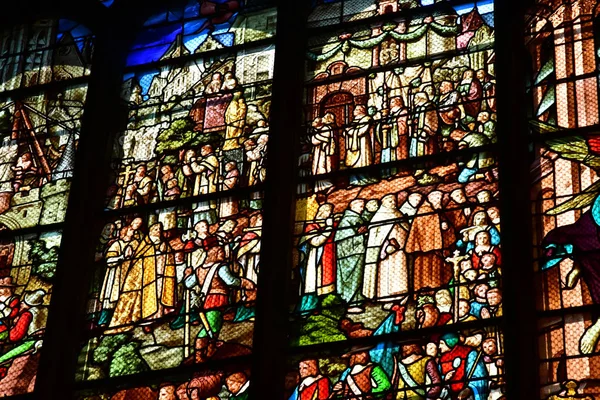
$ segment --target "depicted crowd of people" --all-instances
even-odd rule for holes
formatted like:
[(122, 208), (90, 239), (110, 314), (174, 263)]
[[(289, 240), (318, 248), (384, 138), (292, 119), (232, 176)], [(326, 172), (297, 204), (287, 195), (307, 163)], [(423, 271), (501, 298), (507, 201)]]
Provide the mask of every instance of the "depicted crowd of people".
[[(382, 200), (358, 198), (350, 201), (344, 212), (334, 213), (335, 205), (325, 201), (319, 206), (314, 219), (306, 222), (298, 241), (300, 293), (296, 314), (301, 318), (319, 313), (323, 298), (334, 295), (344, 303), (346, 318), (340, 321), (340, 328), (347, 338), (385, 334), (407, 329), (421, 329), (495, 318), (502, 315), (500, 232), (499, 212), (492, 191), (484, 188), (467, 196), (464, 187), (455, 184), (452, 190), (405, 191), (383, 195)], [(398, 355), (399, 360), (412, 356), (420, 359), (427, 354), (437, 362), (435, 378), (426, 378), (435, 383), (441, 374), (445, 381), (452, 381), (450, 370), (463, 380), (465, 364), (461, 373), (446, 358), (459, 354), (467, 359), (468, 350), (481, 353), (489, 350), (494, 358), (501, 353), (501, 340), (496, 334), (484, 331), (463, 330), (452, 340), (434, 340), (421, 346), (410, 346)], [(380, 325), (368, 327), (363, 321), (369, 320), (374, 307), (386, 312), (387, 318), (375, 317)], [(356, 387), (342, 379), (338, 389), (357, 395)], [(448, 390), (457, 393), (464, 388), (453, 385)], [(388, 379), (392, 378), (391, 367), (386, 370)], [(414, 394), (415, 398), (438, 398)], [(473, 367), (474, 374), (485, 369)], [(474, 399), (489, 399), (477, 394)], [(377, 382), (374, 377), (363, 382)], [(423, 362), (421, 372), (428, 370)], [(485, 358), (479, 355), (483, 367)], [(485, 371), (493, 367), (487, 363)]]
[[(311, 122), (301, 164), (305, 168), (304, 173), (315, 175), (328, 174), (338, 169), (359, 168), (381, 163), (436, 154), (443, 151), (481, 147), (495, 142), (496, 109), (495, 96), (495, 79), (484, 69), (476, 71), (467, 68), (459, 81), (444, 80), (438, 83), (424, 83), (419, 89), (409, 90), (403, 95), (404, 88), (393, 87), (382, 90), (385, 97), (383, 101), (355, 105), (351, 121), (344, 121), (333, 111), (326, 111)], [(486, 174), (485, 169), (494, 163), (487, 153), (474, 156), (464, 164), (458, 179), (462, 183), (475, 179), (477, 174)], [(332, 188), (331, 181), (323, 180), (316, 183), (314, 190), (318, 193)], [(353, 184), (364, 185), (370, 182), (355, 178)], [(393, 175), (393, 170), (389, 170), (387, 176)]]
[[(493, 194), (487, 189), (480, 190), (473, 199), (468, 198), (463, 188), (459, 187), (446, 193), (436, 189), (426, 194), (415, 191), (384, 195), (381, 200), (360, 198), (350, 201), (345, 211), (334, 214), (334, 205), (326, 202), (320, 205), (313, 220), (306, 222), (298, 242), (298, 250), (300, 255), (301, 297), (299, 309), (303, 314), (317, 309), (320, 297), (332, 293), (340, 296), (347, 306), (350, 314), (364, 313), (363, 302), (373, 302), (381, 304), (388, 309), (404, 306), (411, 296), (427, 303), (454, 296), (454, 303), (438, 305), (438, 316), (444, 323), (470, 317), (459, 313), (458, 300), (467, 301), (471, 306), (470, 316), (476, 317), (500, 315), (496, 305), (484, 304), (487, 298), (499, 296), (498, 290), (501, 271), (500, 236), (500, 222), (498, 208), (493, 205)], [(451, 306), (454, 315), (447, 317), (447, 306)]]
[(204, 90), (204, 96), (199, 99), (189, 112), (188, 119), (193, 125), (194, 134), (198, 137), (208, 134), (217, 134), (221, 140), (196, 146), (182, 148), (170, 155), (176, 158), (176, 163), (163, 163), (165, 156), (156, 156), (146, 161), (135, 162), (128, 160), (121, 165), (114, 183), (109, 190), (109, 208), (115, 209), (208, 194), (229, 190), (242, 186), (251, 186), (264, 182), (266, 175), (265, 165), (269, 128), (268, 119), (256, 104), (247, 104), (241, 88), (233, 72), (215, 72)]
[[(205, 218), (207, 211), (191, 211), (182, 216), (173, 211), (169, 211), (146, 223), (139, 217), (128, 220), (119, 220), (105, 226), (97, 259), (104, 262), (104, 274), (97, 301), (97, 326), (104, 330), (104, 335), (130, 332), (140, 326), (148, 334), (158, 325), (168, 323), (171, 330), (177, 330), (193, 324), (201, 327), (193, 343), (185, 343), (186, 348), (195, 347), (194, 361), (201, 362), (211, 358), (222, 343), (218, 338), (225, 319), (235, 322), (247, 321), (254, 318), (253, 304), (256, 293), (256, 284), (260, 262), (262, 218), (261, 213), (248, 208), (236, 210), (236, 216), (212, 223)], [(175, 221), (179, 218), (186, 220), (188, 228), (180, 229)], [(228, 204), (221, 204), (220, 208), (231, 208)], [(199, 209), (206, 209), (200, 204)]]
[[(128, 389), (121, 390), (110, 397), (110, 400), (142, 399), (149, 400), (245, 400), (249, 399), (249, 393), (250, 381), (248, 375), (244, 372), (229, 372), (220, 371), (210, 374), (199, 375), (186, 382), (176, 384), (174, 383), (167, 383), (161, 384), (157, 391), (147, 387)], [(87, 397), (83, 400), (101, 400), (101, 398)]]
[(360, 399), (372, 399), (376, 398), (400, 400), (451, 399), (494, 400), (504, 399), (503, 388), (502, 370), (504, 363), (495, 337), (488, 337), (477, 346), (463, 343), (460, 334), (448, 333), (424, 342), (413, 342), (395, 346), (391, 355), (391, 360), (385, 368), (386, 360), (382, 359), (382, 350), (368, 347), (357, 347), (340, 357), (347, 367), (342, 373), (330, 376), (321, 373), (318, 359), (304, 359), (299, 363), (297, 373), (297, 385), (288, 399), (293, 400)]
[(189, 197), (203, 195), (230, 190), (243, 186), (251, 186), (264, 182), (266, 175), (265, 163), (268, 140), (267, 134), (262, 134), (255, 140), (251, 139), (245, 142), (245, 154), (244, 163), (247, 167), (244, 174), (240, 173), (239, 162), (230, 160), (224, 163), (220, 160), (219, 151), (215, 151), (213, 145), (208, 144), (201, 147), (199, 151), (191, 149), (184, 152), (180, 163), (176, 165), (167, 164), (153, 168), (150, 172), (144, 162), (139, 165), (127, 175), (126, 182), (121, 185), (112, 185), (109, 207), (114, 209), (174, 200), (184, 197)]

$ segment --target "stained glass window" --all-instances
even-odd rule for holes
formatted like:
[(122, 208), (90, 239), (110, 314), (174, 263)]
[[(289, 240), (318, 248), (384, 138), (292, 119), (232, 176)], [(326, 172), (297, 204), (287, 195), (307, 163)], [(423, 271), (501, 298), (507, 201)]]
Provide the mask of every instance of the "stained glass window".
[(0, 34), (0, 134), (2, 142), (0, 148), (0, 397), (33, 392), (42, 347), (55, 275), (59, 258), (59, 250), (80, 134), (93, 46), (91, 31), (72, 20), (40, 20), (28, 25), (5, 27)]
[(503, 396), (503, 338), (496, 326), (502, 315), (502, 261), (498, 177), (495, 155), (496, 129), (494, 25), (492, 1), (466, 3), (442, 2), (430, 3), (386, 1), (375, 2), (341, 1), (315, 4), (309, 25), (333, 25), (309, 36), (305, 81), (305, 133), (300, 141), (299, 182), (297, 191), (293, 280), (298, 291), (291, 312), (291, 343), (299, 353), (326, 343), (335, 343), (330, 352), (299, 357), (291, 363), (287, 389), (299, 398), (356, 398), (364, 396), (390, 396), (396, 398), (460, 398), (495, 399)]
[(534, 252), (538, 290), (540, 371), (541, 398), (577, 396), (595, 398), (600, 392), (592, 382), (600, 376), (598, 360), (598, 342), (600, 327), (594, 308), (600, 301), (597, 283), (598, 242), (597, 238), (598, 202), (598, 151), (596, 127), (598, 123), (597, 10), (595, 2), (569, 2), (560, 6), (539, 0), (528, 16), (526, 43), (530, 57), (530, 77), (528, 91), (531, 101), (531, 137), (534, 154), (531, 197), (533, 217)]
[[(276, 12), (266, 1), (199, 1), (177, 2), (151, 16), (138, 34), (128, 56), (121, 94), (129, 114), (113, 144), (110, 179), (105, 202), (104, 227), (96, 249), (94, 274), (88, 296), (87, 311), (88, 326), (78, 359), (77, 379), (85, 388), (87, 382), (164, 370), (174, 371), (201, 364), (194, 374), (139, 386), (132, 383), (110, 393), (92, 390), (82, 398), (150, 398), (184, 393), (191, 398), (206, 398), (220, 394), (226, 398), (245, 398), (250, 376), (248, 367), (232, 369), (231, 363), (246, 359), (252, 352), (252, 347), (262, 234), (262, 187), (267, 177), (266, 166), (274, 56)], [(214, 362), (225, 367), (213, 368)]]
[[(406, 399), (502, 400), (506, 398), (589, 399), (600, 397), (598, 252), (600, 143), (598, 95), (598, 2), (534, 0), (531, 7), (506, 0), (205, 0), (142, 1), (90, 0), (75, 2), (28, 0), (3, 5), (0, 62), (0, 397), (91, 400)], [(88, 7), (107, 15), (99, 25), (85, 12)]]

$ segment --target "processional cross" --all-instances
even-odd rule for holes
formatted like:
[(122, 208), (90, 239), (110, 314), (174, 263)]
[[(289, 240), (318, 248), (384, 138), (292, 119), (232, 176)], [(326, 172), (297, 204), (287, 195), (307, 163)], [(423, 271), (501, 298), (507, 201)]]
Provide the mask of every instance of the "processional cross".
[(450, 262), (453, 266), (454, 291), (453, 318), (453, 322), (457, 324), (459, 316), (458, 314), (459, 302), (459, 293), (460, 285), (459, 287), (460, 267), (460, 263), (464, 260), (470, 257), (467, 255), (460, 255), (460, 250), (455, 250), (452, 257), (448, 257), (444, 260), (447, 262)]
[(123, 171), (119, 173), (117, 184), (121, 186), (121, 194), (122, 192), (120, 203), (120, 208), (122, 208), (124, 204), (126, 195), (126, 189), (131, 179), (135, 174), (137, 168), (133, 168), (132, 164), (128, 164)]

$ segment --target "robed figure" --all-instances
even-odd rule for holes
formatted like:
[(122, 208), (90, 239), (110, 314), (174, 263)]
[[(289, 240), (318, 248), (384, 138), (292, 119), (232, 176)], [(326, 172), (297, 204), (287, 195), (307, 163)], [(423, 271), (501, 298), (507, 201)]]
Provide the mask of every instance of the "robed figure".
[[(438, 103), (439, 111), (438, 111), (440, 119), (440, 132), (443, 140), (448, 140), (453, 132), (456, 128), (461, 116), (461, 111), (458, 105), (460, 96), (458, 92), (454, 89), (453, 83), (449, 81), (443, 81), (440, 85), (440, 98)], [(450, 148), (446, 148), (446, 150), (453, 150)]]
[(378, 124), (375, 133), (375, 137), (381, 148), (381, 163), (388, 163), (397, 160), (397, 154), (396, 150), (399, 144), (399, 138), (397, 134), (397, 128), (395, 131), (393, 128), (395, 124), (395, 118), (390, 116), (390, 111), (386, 109), (381, 110), (382, 120), (380, 124)]
[(212, 77), (210, 82), (206, 87), (204, 93), (206, 97), (206, 103), (204, 121), (204, 130), (209, 131), (220, 130), (226, 125), (225, 120), (225, 114), (228, 106), (233, 96), (231, 93), (222, 93), (223, 77), (220, 72), (215, 72)]
[(441, 286), (444, 282), (444, 264), (442, 251), (443, 247), (443, 236), (441, 226), (441, 219), (428, 200), (424, 200), (418, 209), (417, 213), (411, 225), (406, 244), (406, 253), (413, 254), (414, 259), (413, 286), (415, 292), (425, 287), (436, 288)]
[(458, 91), (462, 96), (463, 106), (465, 114), (475, 120), (481, 110), (481, 106), (483, 94), (483, 88), (478, 79), (477, 79), (473, 70), (466, 70), (463, 75), (463, 78), (458, 87)]
[(397, 145), (395, 148), (396, 152), (395, 157), (396, 160), (400, 160), (407, 159), (409, 154), (409, 139), (408, 116), (408, 109), (404, 105), (402, 97), (395, 97), (390, 100), (390, 110), (389, 115), (391, 123), (391, 136), (397, 138)]
[(367, 248), (364, 278), (363, 295), (370, 299), (379, 299), (386, 302), (403, 299), (408, 291), (408, 266), (406, 254), (404, 248), (408, 232), (407, 228), (403, 225), (402, 214), (397, 208), (395, 195), (391, 194), (383, 197), (381, 205), (371, 220), (367, 240)]
[(247, 106), (244, 98), (241, 92), (235, 92), (231, 101), (225, 113), (225, 122), (227, 126), (225, 134), (225, 142), (223, 146), (224, 151), (236, 149), (241, 145), (239, 141), (242, 136), (246, 118), (247, 110)]
[(366, 106), (358, 105), (354, 111), (354, 119), (351, 125), (345, 132), (346, 154), (345, 165), (350, 168), (356, 168), (365, 167), (371, 165), (373, 161), (373, 152), (370, 132), (371, 128), (371, 117), (367, 115)]
[(438, 126), (438, 116), (435, 105), (429, 100), (428, 95), (424, 92), (417, 92), (414, 97), (415, 113), (413, 122), (414, 126), (411, 137), (410, 152), (410, 157), (416, 157), (434, 154), (438, 152), (438, 140), (437, 136)]
[(116, 307), (108, 328), (104, 333), (113, 334), (127, 332), (133, 330), (137, 323), (147, 323), (163, 315), (164, 308), (174, 308), (176, 303), (176, 277), (174, 255), (167, 250), (168, 245), (161, 240), (162, 232), (162, 224), (158, 223), (149, 228), (149, 233), (138, 246), (132, 257), (131, 265), (126, 274)]
[(364, 200), (357, 199), (351, 202), (349, 207), (344, 213), (337, 227), (334, 238), (337, 265), (336, 284), (337, 291), (346, 303), (357, 303), (363, 300), (362, 291), (365, 263), (366, 243), (365, 239), (366, 227), (366, 221), (362, 214), (364, 210)]
[(331, 216), (333, 209), (333, 205), (327, 203), (320, 206), (315, 217), (315, 222), (307, 224), (304, 231), (304, 235), (300, 240), (299, 245), (306, 250), (306, 263), (304, 271), (303, 294), (303, 298), (301, 308), (302, 311), (313, 310), (316, 306), (318, 301), (316, 296), (322, 296), (333, 292), (335, 288), (335, 277), (336, 269), (333, 219)]
[[(333, 171), (335, 166), (336, 144), (332, 124), (325, 124), (325, 118), (316, 118), (313, 124), (313, 132), (311, 136), (311, 142), (313, 146), (312, 155), (312, 166), (311, 171), (313, 175), (327, 174)], [(332, 182), (328, 180), (321, 180), (316, 182), (315, 187), (316, 192), (326, 190), (333, 186)], [(334, 115), (329, 113), (325, 116), (329, 119)]]
[(332, 126), (323, 124), (323, 119), (317, 118), (313, 123), (313, 133), (311, 136), (311, 142), (313, 146), (312, 157), (312, 174), (315, 175), (330, 173), (334, 167), (334, 157), (336, 153), (336, 147), (334, 139), (334, 132)]
[(242, 267), (245, 278), (257, 284), (260, 259), (261, 243), (262, 215), (258, 214), (250, 219), (250, 227), (245, 229), (245, 232), (240, 242), (238, 251), (237, 252), (237, 258)]
[(246, 150), (246, 160), (249, 165), (247, 170), (248, 180), (248, 186), (252, 186), (264, 182), (266, 177), (265, 161), (268, 142), (268, 134), (261, 134), (255, 141), (251, 139), (244, 142)]
[(97, 325), (103, 325), (109, 322), (113, 312), (118, 302), (125, 276), (130, 265), (130, 260), (133, 254), (134, 249), (138, 247), (138, 242), (133, 239), (134, 230), (129, 226), (125, 226), (120, 230), (118, 239), (110, 242), (106, 251), (105, 256), (107, 269), (103, 281), (99, 297), (101, 307), (101, 311)]
[(219, 173), (219, 161), (213, 151), (212, 146), (206, 145), (201, 148), (201, 157), (199, 160), (195, 158), (190, 158), (191, 163), (183, 165), (183, 171), (186, 176), (194, 176), (194, 181), (192, 195), (195, 196), (202, 194), (207, 194), (216, 192)]
[[(237, 163), (234, 161), (230, 161), (225, 164), (225, 170), (226, 174), (222, 180), (222, 191), (232, 190), (238, 187), (239, 183), (240, 173), (237, 167)], [(223, 198), (219, 206), (219, 214), (220, 218), (227, 218), (237, 214), (239, 211), (239, 200), (235, 196)]]
[(482, 70), (477, 71), (476, 76), (482, 86), (483, 92), (486, 100), (486, 109), (494, 113), (496, 112), (496, 84), (493, 78), (487, 71), (482, 69)]

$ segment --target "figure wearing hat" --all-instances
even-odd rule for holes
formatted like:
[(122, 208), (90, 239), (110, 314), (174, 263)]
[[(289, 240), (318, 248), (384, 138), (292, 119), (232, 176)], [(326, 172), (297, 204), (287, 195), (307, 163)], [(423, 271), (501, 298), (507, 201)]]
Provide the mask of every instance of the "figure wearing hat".
[(356, 347), (342, 357), (349, 360), (349, 366), (342, 374), (339, 381), (335, 384), (333, 390), (335, 395), (342, 397), (363, 398), (367, 399), (374, 398), (379, 394), (383, 394), (391, 388), (391, 384), (387, 375), (381, 366), (372, 362), (369, 352), (370, 348), (360, 347)]
[(315, 359), (311, 359), (307, 360), (304, 360), (299, 363), (298, 371), (300, 376), (300, 382), (288, 400), (325, 400), (330, 398), (330, 383), (328, 378), (321, 375), (319, 370), (318, 361)]
[(482, 400), (486, 399), (489, 392), (488, 385), (488, 375), (482, 355), (482, 350), (478, 351), (472, 347), (460, 344), (459, 336), (454, 333), (447, 333), (441, 337), (439, 347), (442, 354), (439, 361), (441, 374), (444, 381), (450, 384), (449, 389), (452, 398), (456, 398), (465, 395), (469, 392), (474, 400)]
[[(225, 248), (212, 240), (205, 240), (201, 243), (206, 256), (197, 264), (193, 265), (185, 270), (184, 284), (189, 289), (195, 289), (199, 298), (199, 316), (202, 323), (202, 328), (199, 332), (196, 339), (196, 353), (195, 358), (196, 362), (203, 362), (212, 357), (217, 349), (217, 339), (223, 324), (223, 316), (224, 310), (228, 306), (232, 288), (238, 288), (253, 292), (255, 288), (254, 283), (245, 278), (239, 277), (232, 273), (228, 265)], [(198, 244), (194, 242), (187, 242), (186, 251), (193, 251)]]
[(7, 342), (16, 344), (21, 342), (18, 346), (0, 356), (0, 365), (3, 365), (12, 360), (31, 351), (35, 353), (42, 343), (41, 337), (44, 333), (47, 317), (47, 309), (43, 306), (45, 291), (41, 289), (34, 290), (36, 291), (26, 293), (20, 307), (19, 313), (14, 320), (12, 326), (8, 332)]

